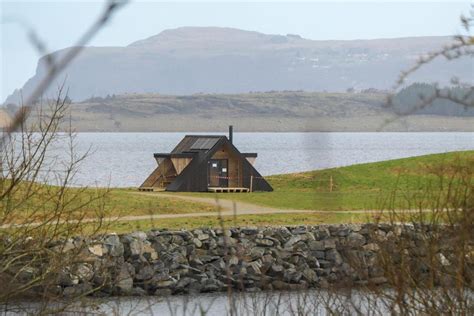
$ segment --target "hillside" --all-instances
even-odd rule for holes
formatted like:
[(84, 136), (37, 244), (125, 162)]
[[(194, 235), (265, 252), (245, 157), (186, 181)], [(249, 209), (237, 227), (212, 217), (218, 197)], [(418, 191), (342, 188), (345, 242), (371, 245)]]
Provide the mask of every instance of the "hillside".
[(415, 115), (399, 118), (389, 125), (386, 121), (395, 118), (394, 109), (383, 107), (386, 97), (385, 93), (338, 93), (294, 92), (283, 92), (236, 94), (200, 94), (185, 96), (178, 96), (154, 94), (128, 94), (103, 98), (99, 97), (92, 98), (80, 103), (72, 103), (71, 108), (72, 125), (79, 131), (136, 132), (181, 131), (190, 132), (219, 132), (226, 131), (228, 125), (235, 125), (239, 132), (272, 132), (339, 131), (474, 131), (474, 117), (463, 117), (432, 115)]
[[(67, 75), (70, 98), (77, 102), (95, 96), (130, 93), (154, 93), (178, 95), (187, 95), (197, 93), (245, 93), (253, 91), (288, 90), (323, 91), (344, 91), (349, 88), (364, 89), (369, 88), (386, 89), (392, 86), (400, 72), (414, 63), (419, 55), (439, 48), (450, 41), (450, 37), (427, 37), (340, 41), (321, 41), (306, 39), (296, 35), (274, 35), (228, 28), (206, 27), (183, 27), (164, 31), (155, 36), (135, 42), (125, 47), (87, 47), (45, 95), (50, 96)], [(455, 74), (462, 78), (470, 78), (472, 67), (469, 60), (460, 60), (449, 63), (436, 61), (413, 76), (413, 81), (446, 83), (449, 78), (448, 74)], [(33, 88), (45, 74), (45, 56), (39, 60), (35, 75), (23, 85), (23, 97), (26, 98)], [(17, 89), (4, 103), (19, 103), (20, 93)], [(53, 53), (53, 58), (65, 53), (66, 49)]]

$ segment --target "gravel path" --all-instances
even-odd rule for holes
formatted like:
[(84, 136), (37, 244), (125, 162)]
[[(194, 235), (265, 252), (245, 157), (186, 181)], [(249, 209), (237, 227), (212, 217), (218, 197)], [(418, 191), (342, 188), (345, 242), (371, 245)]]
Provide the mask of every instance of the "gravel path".
[[(173, 194), (158, 192), (132, 192), (129, 194), (139, 195), (154, 196), (157, 198), (170, 198), (181, 199), (194, 202), (211, 204), (216, 207), (216, 211), (211, 212), (172, 214), (138, 215), (115, 217), (110, 217), (101, 219), (106, 222), (115, 221), (131, 221), (157, 219), (183, 218), (196, 217), (218, 216), (220, 208), (220, 216), (246, 215), (269, 214), (309, 213), (314, 214), (342, 213), (346, 214), (369, 213), (378, 213), (381, 211), (375, 210), (359, 210), (337, 211), (305, 210), (280, 209), (264, 206), (256, 205), (248, 203), (223, 199), (216, 200), (215, 198), (199, 197), (184, 195)], [(43, 223), (30, 223), (28, 224), (7, 224), (0, 226), (0, 229), (12, 227), (29, 226), (36, 226)], [(98, 219), (93, 218), (81, 219), (85, 223), (98, 221)], [(419, 210), (400, 210), (396, 212), (408, 212), (412, 213), (419, 212)], [(73, 220), (68, 223), (77, 222)]]

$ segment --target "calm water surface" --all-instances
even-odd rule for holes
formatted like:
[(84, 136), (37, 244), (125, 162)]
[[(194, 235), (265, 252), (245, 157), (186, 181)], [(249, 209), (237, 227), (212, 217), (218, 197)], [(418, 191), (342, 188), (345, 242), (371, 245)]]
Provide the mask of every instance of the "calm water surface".
[[(256, 168), (264, 175), (288, 173), (370, 162), (435, 153), (441, 153), (450, 151), (474, 149), (474, 133), (234, 133), (234, 143), (241, 152), (257, 152)], [(77, 151), (82, 152), (92, 149), (90, 156), (83, 163), (75, 181), (75, 185), (90, 185), (122, 187), (139, 186), (157, 165), (152, 154), (158, 152), (170, 152), (186, 133), (79, 133), (77, 139)]]

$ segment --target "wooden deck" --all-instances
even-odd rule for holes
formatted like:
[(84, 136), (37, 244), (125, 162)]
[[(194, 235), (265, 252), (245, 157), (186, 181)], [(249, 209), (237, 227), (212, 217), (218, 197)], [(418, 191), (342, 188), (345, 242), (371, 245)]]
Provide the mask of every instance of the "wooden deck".
[(248, 188), (240, 187), (208, 187), (208, 191), (210, 192), (217, 193), (242, 193), (249, 192), (249, 190)]
[(155, 187), (139, 187), (138, 189), (139, 191), (150, 192), (158, 192), (165, 191), (165, 188)]

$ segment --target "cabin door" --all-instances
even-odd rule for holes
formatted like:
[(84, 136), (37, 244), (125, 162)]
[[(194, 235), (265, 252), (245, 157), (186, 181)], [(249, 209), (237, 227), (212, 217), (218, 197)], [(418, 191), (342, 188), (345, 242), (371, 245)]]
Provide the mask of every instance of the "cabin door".
[(228, 187), (228, 159), (209, 159), (208, 176), (208, 187)]

